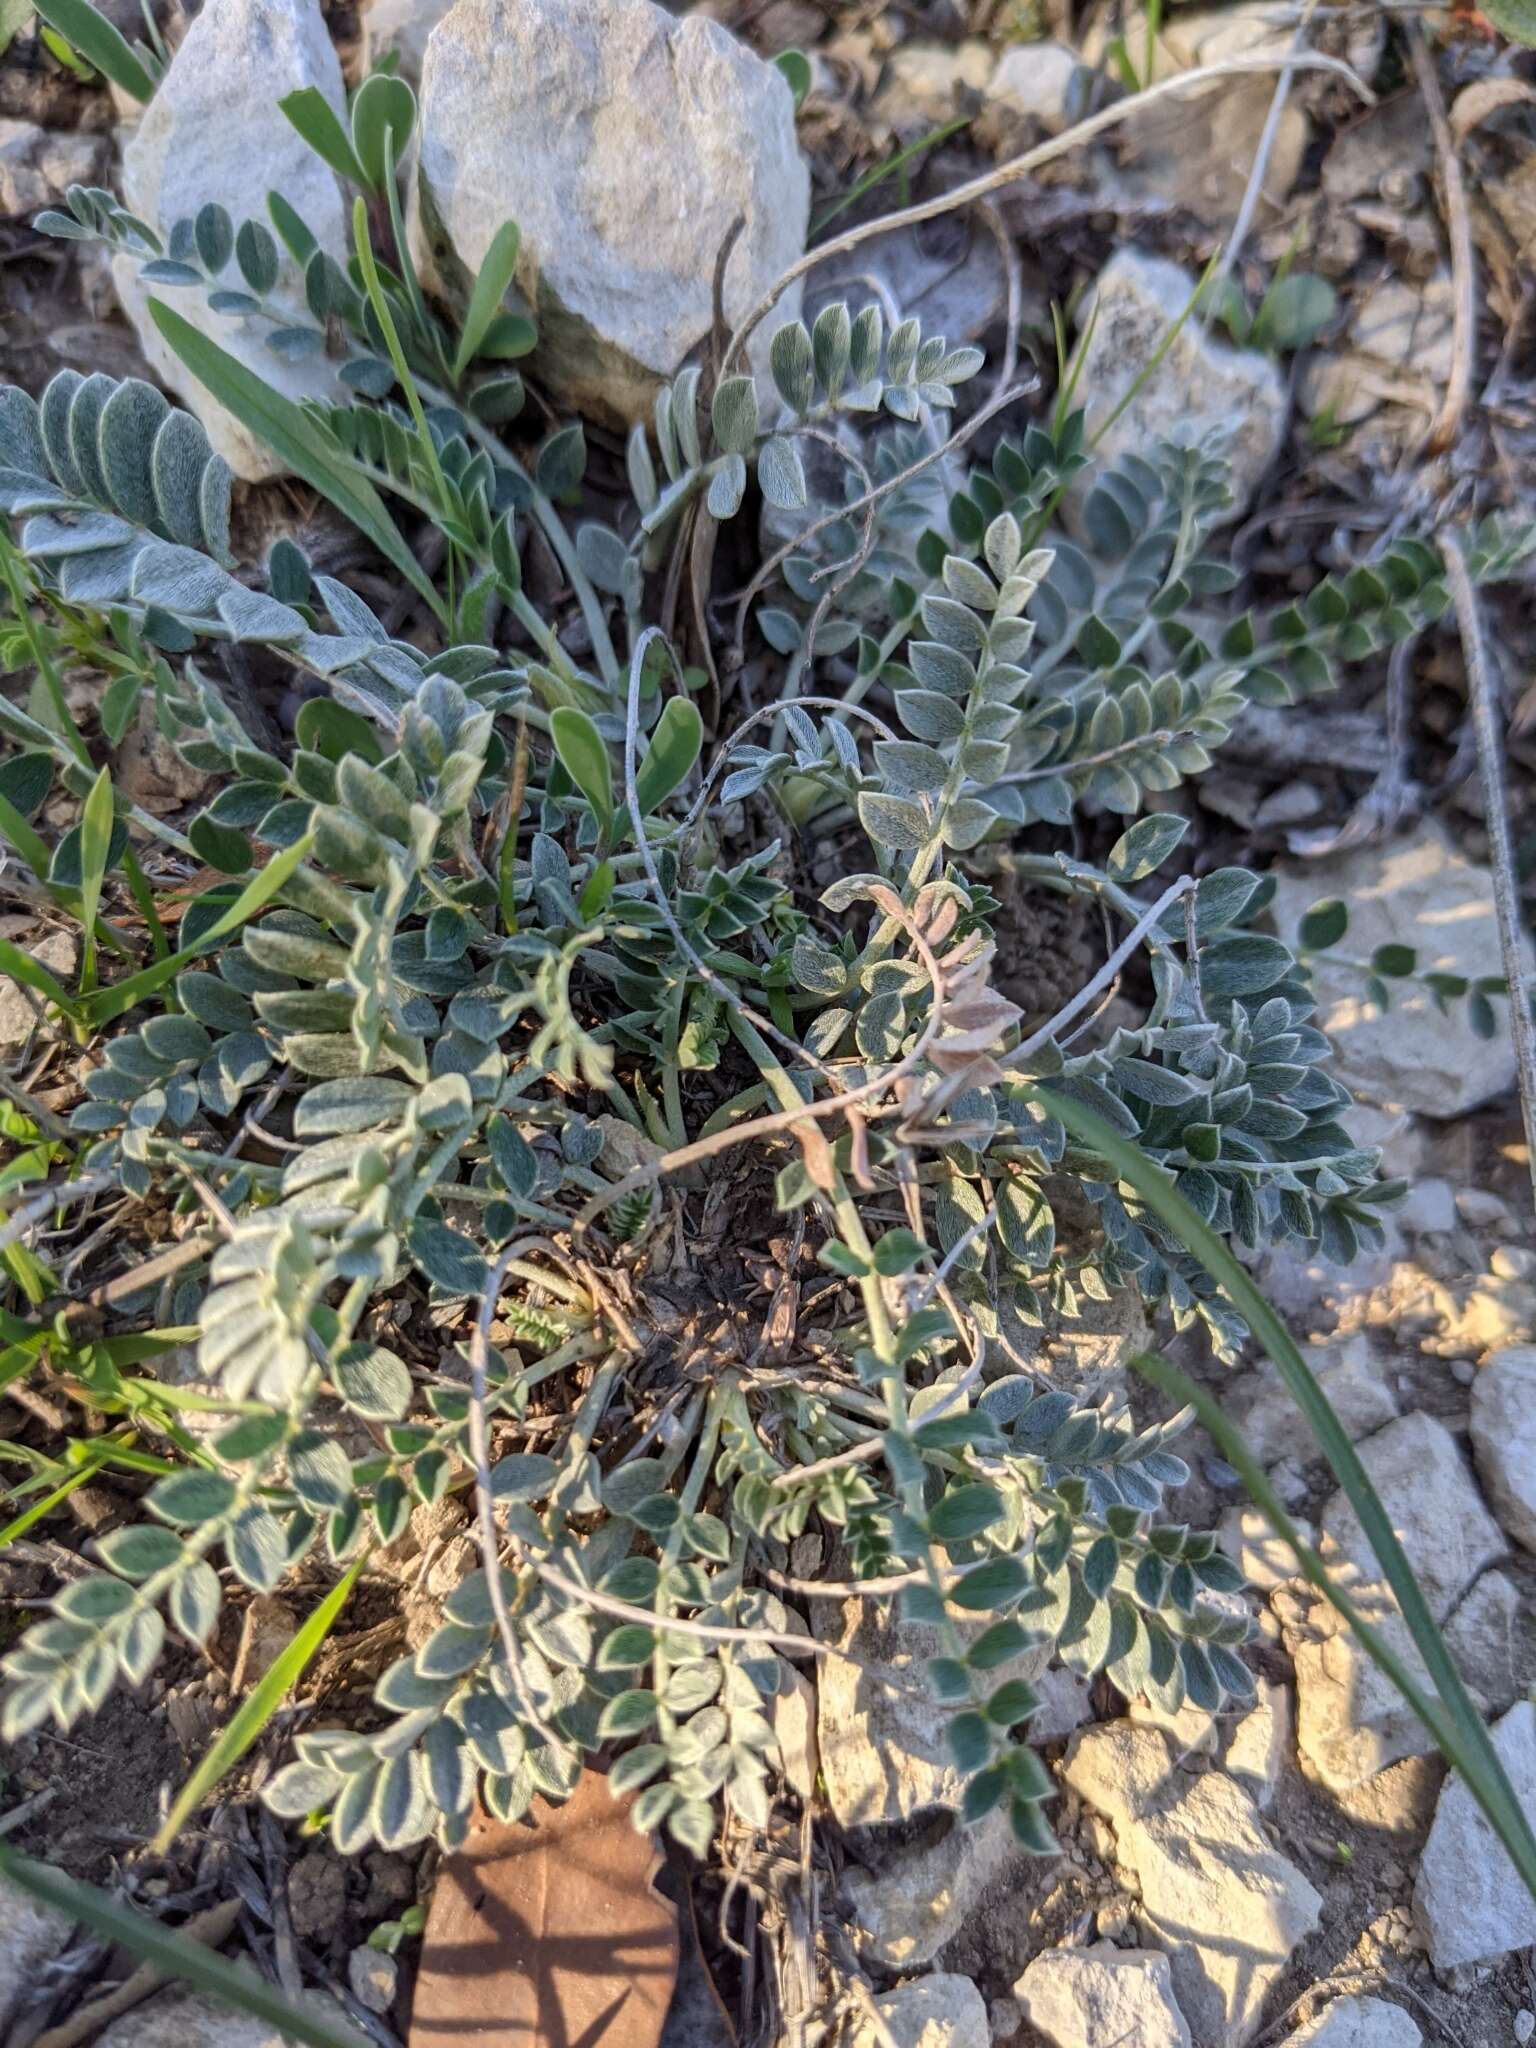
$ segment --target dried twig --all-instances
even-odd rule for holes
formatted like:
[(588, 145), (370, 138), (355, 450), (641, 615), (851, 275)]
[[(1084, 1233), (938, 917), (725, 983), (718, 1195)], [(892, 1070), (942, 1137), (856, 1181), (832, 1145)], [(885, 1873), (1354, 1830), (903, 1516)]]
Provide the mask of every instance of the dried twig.
[[(113, 2020), (137, 2006), (168, 1981), (168, 1972), (152, 1962), (142, 1963), (121, 1985), (77, 2009), (69, 2018), (39, 2036), (32, 2048), (77, 2048)], [(176, 1931), (182, 1937), (216, 1949), (230, 1936), (242, 1910), (241, 1899), (227, 1899), (190, 1918)]]
[(1446, 228), (1450, 244), (1454, 292), (1452, 364), (1444, 395), (1426, 444), (1427, 454), (1443, 453), (1454, 441), (1466, 408), (1472, 379), (1477, 303), (1477, 274), (1471, 220), (1458, 151), (1450, 128), (1440, 82), (1419, 22), (1409, 15), (1404, 24), (1416, 77), (1426, 107), (1440, 171)]
[(1482, 786), (1501, 951), (1508, 988), (1510, 1020), (1530, 1176), (1536, 1194), (1536, 1036), (1531, 1019), (1531, 994), (1524, 966), (1518, 892), (1505, 789), (1503, 742), (1499, 726), (1499, 693), (1477, 597), (1459, 533), (1444, 534), (1442, 552), (1464, 654)]
[(0, 1230), (0, 1251), (17, 1242), (54, 1210), (72, 1206), (114, 1187), (117, 1183), (113, 1174), (97, 1173), (73, 1181), (50, 1183), (15, 1211)]
[(1302, 54), (1318, 0), (1305, 0), (1284, 65), (1276, 82), (1237, 215), (1207, 289), (1202, 325), (1207, 328), (1216, 310), (1221, 284), (1235, 269), (1250, 230), (1294, 76), (1296, 58)]
[(1321, 52), (1287, 53), (1233, 58), (1160, 81), (982, 175), (931, 199), (860, 225), (813, 248), (788, 268), (738, 325), (727, 350), (723, 368), (727, 368), (747, 339), (771, 310), (786, 287), (824, 261), (847, 253), (875, 236), (918, 223), (974, 203), (1025, 177), (1162, 100), (1204, 90), (1222, 78), (1283, 68), (1326, 70), (1346, 81), (1366, 105), (1375, 104), (1375, 96), (1349, 64)]

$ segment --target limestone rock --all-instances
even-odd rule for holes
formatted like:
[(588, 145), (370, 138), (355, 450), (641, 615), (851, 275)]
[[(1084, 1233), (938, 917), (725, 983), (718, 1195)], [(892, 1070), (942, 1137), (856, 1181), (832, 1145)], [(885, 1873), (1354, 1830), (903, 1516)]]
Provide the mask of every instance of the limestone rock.
[[(991, 2035), (985, 2005), (973, 1982), (959, 1974), (937, 1973), (903, 1985), (874, 1999), (874, 2005), (895, 2048), (990, 2048)], [(880, 2033), (867, 2014), (856, 2008), (846, 2034), (848, 2048), (886, 2048)]]
[(5, 1877), (0, 1875), (0, 2032), (5, 2031), (22, 1995), (42, 1965), (60, 1950), (68, 1937), (73, 1924), (68, 1917), (39, 1902)]
[(977, 94), (985, 90), (994, 68), (995, 54), (990, 42), (975, 36), (957, 44), (918, 38), (902, 44), (889, 57), (880, 88), (870, 108), (871, 118), (902, 131), (931, 128), (969, 110)]
[[(224, 205), (236, 224), (262, 211), (261, 194), (276, 188), (290, 201), (323, 248), (345, 266), (349, 245), (345, 208), (336, 179), (277, 110), (277, 100), (300, 87), (317, 87), (344, 118), (345, 101), (340, 70), (317, 0), (217, 0), (194, 19), (145, 113), (122, 150), (123, 204), (168, 239), (173, 224), (211, 201)], [(286, 473), (282, 462), (192, 377), (155, 327), (148, 311), (149, 297), (166, 295), (176, 310), (267, 382), (295, 401), (336, 392), (334, 369), (324, 358), (287, 361), (266, 346), (267, 324), (240, 314), (211, 312), (202, 290), (146, 286), (134, 260), (114, 257), (113, 277), (120, 300), (158, 377), (199, 417), (214, 448), (242, 480), (258, 481)], [(285, 261), (285, 271), (271, 302), (302, 324), (312, 324), (294, 267)]]
[[(1194, 319), (1185, 322), (1130, 406), (1099, 443), (1100, 462), (1111, 464), (1124, 453), (1146, 454), (1149, 445), (1163, 438), (1212, 449), (1223, 436), (1231, 469), (1232, 517), (1243, 512), (1279, 447), (1286, 418), (1286, 397), (1279, 369), (1268, 356), (1215, 342)], [(1132, 385), (1147, 369), (1195, 292), (1195, 280), (1173, 262), (1128, 248), (1118, 250), (1100, 274), (1082, 320), (1098, 309), (1085, 348), (1079, 389), (1086, 395), (1088, 439), (1093, 439)], [(1066, 500), (1069, 517), (1077, 522), (1085, 493), (1080, 490)]]
[(780, 1658), (780, 1689), (769, 1704), (769, 1715), (785, 1779), (801, 1798), (808, 1801), (813, 1797), (819, 1765), (816, 1725), (816, 1691), (808, 1679)]
[(1068, 1758), (1063, 1779), (1115, 1827), (1118, 1858), (1139, 1880), (1145, 1918), (1170, 1959), (1173, 1987), (1197, 2048), (1242, 2048), (1259, 2023), (1265, 1998), (1301, 1941), (1316, 1928), (1323, 1901), (1304, 1875), (1269, 1842), (1250, 1796), (1230, 1777), (1211, 1769), (1194, 1778), (1173, 1769), (1167, 1744), (1156, 1730), (1119, 1723), (1087, 1731)]
[(392, 54), (396, 56), (398, 73), (414, 85), (420, 80), (429, 35), (453, 4), (453, 0), (369, 0), (362, 22), (364, 68), (371, 71)]
[(1369, 1996), (1342, 1995), (1333, 1999), (1322, 2011), (1288, 2038), (1292, 2048), (1420, 2048), (1423, 2038), (1420, 2028), (1403, 2007)]
[[(1465, 1784), (1453, 1773), (1443, 1787), (1423, 1855), (1414, 1895), (1414, 1910), (1437, 1970), (1496, 1958), (1536, 1943), (1536, 1904)], [(1493, 1744), (1516, 1795), (1528, 1817), (1536, 1823), (1536, 1706), (1521, 1700), (1492, 1729)]]
[(1519, 1587), (1501, 1570), (1489, 1570), (1476, 1582), (1445, 1625), (1445, 1641), (1458, 1671), (1472, 1691), (1491, 1713), (1502, 1713), (1528, 1687), (1536, 1673), (1536, 1616), (1522, 1599)]
[[(1360, 1458), (1386, 1509), (1395, 1532), (1437, 1621), (1443, 1622), (1474, 1578), (1504, 1552), (1504, 1542), (1497, 1524), (1485, 1508), (1457, 1444), (1444, 1425), (1424, 1413), (1400, 1417), (1360, 1445)], [(1353, 1508), (1341, 1490), (1331, 1499), (1322, 1516), (1322, 1554), (1331, 1564), (1348, 1566), (1354, 1583), (1378, 1582), (1382, 1574)]]
[(1043, 1951), (1024, 1972), (1013, 1987), (1028, 2022), (1054, 2048), (1105, 2048), (1112, 2043), (1135, 2043), (1137, 2048), (1190, 2048), (1190, 2033), (1174, 1997), (1167, 1956), (1154, 1952), (1121, 1950), (1106, 1942), (1085, 1950), (1059, 1948)]
[(1497, 1352), (1478, 1372), (1472, 1383), (1470, 1434), (1479, 1475), (1505, 1531), (1525, 1549), (1536, 1551), (1536, 1346), (1514, 1346)]
[[(1431, 1736), (1395, 1687), (1330, 1609), (1314, 1610), (1320, 1633), (1298, 1637), (1288, 1632), (1297, 1676), (1297, 1745), (1324, 1783), (1337, 1792), (1348, 1791), (1403, 1758), (1429, 1754), (1435, 1747)], [(1385, 1587), (1351, 1588), (1351, 1597), (1421, 1685), (1433, 1692), (1433, 1684), (1403, 1620)]]
[(1293, 1706), (1289, 1688), (1260, 1679), (1257, 1683), (1256, 1703), (1237, 1723), (1230, 1736), (1222, 1767), (1248, 1791), (1261, 1813), (1272, 1805), (1281, 1774), (1293, 1754)]
[[(1384, 1379), (1368, 1334), (1357, 1332), (1337, 1342), (1310, 1348), (1308, 1360), (1352, 1442), (1372, 1434), (1397, 1417), (1398, 1403)], [(1266, 1362), (1234, 1389), (1234, 1417), (1255, 1456), (1266, 1466), (1289, 1454), (1309, 1463), (1320, 1455), (1311, 1432), (1275, 1368)]]
[(106, 149), (104, 137), (49, 130), (21, 120), (0, 119), (0, 217), (28, 217), (59, 202), (71, 184), (97, 185), (101, 182)]
[[(0, 1056), (14, 1054), (22, 1048), (39, 1024), (43, 1006), (35, 991), (26, 991), (9, 976), (0, 975)], [(77, 956), (74, 938), (66, 932), (55, 932), (24, 948), (33, 960), (45, 968), (67, 988), (73, 975)]]
[[(933, 1806), (958, 1807), (965, 1782), (949, 1754), (945, 1734), (949, 1712), (927, 1693), (926, 1660), (943, 1652), (937, 1630), (878, 1616), (864, 1600), (819, 1604), (814, 1620), (819, 1634), (860, 1660), (825, 1659), (818, 1673), (818, 1742), (823, 1781), (835, 1816), (844, 1827), (899, 1822)], [(1042, 1644), (998, 1672), (994, 1682), (1016, 1676), (1032, 1681), (1045, 1669), (1050, 1647)], [(897, 1685), (881, 1683), (881, 1673), (888, 1673)]]
[[(1351, 913), (1344, 947), (1353, 958), (1367, 958), (1384, 943), (1402, 943), (1416, 950), (1419, 968), (1477, 977), (1502, 973), (1490, 872), (1465, 860), (1434, 826), (1425, 826), (1410, 837), (1343, 852), (1325, 862), (1275, 870), (1277, 887), (1271, 908), (1280, 935), (1291, 940), (1302, 915), (1319, 897), (1339, 896)], [(1393, 983), (1391, 1008), (1384, 1015), (1368, 1002), (1358, 969), (1330, 964), (1325, 957), (1313, 966), (1320, 1025), (1334, 1042), (1336, 1075), (1356, 1094), (1440, 1118), (1454, 1118), (1508, 1091), (1515, 1081), (1514, 1051), (1504, 1028), (1486, 1043), (1471, 1029), (1466, 1002), (1452, 1003), (1443, 1015), (1417, 983)], [(1536, 958), (1524, 940), (1527, 971)]]
[(1006, 1811), (1000, 1807), (971, 1826), (957, 1817), (945, 1817), (922, 1843), (896, 1851), (879, 1871), (850, 1865), (843, 1880), (853, 1907), (861, 1954), (891, 1970), (910, 1970), (927, 1963), (959, 1932), (988, 1888), (1022, 1858)]
[[(1230, 221), (1239, 209), (1274, 91), (1274, 73), (1232, 74), (1141, 112), (1128, 123), (1116, 154), (1126, 159), (1117, 181), (1125, 197), (1184, 207), (1211, 225)], [(1157, 35), (1149, 40), (1146, 12), (1129, 9), (1120, 24), (1134, 64), (1157, 80), (1238, 57), (1256, 58), (1285, 52), (1291, 37), (1264, 0), (1239, 0), (1236, 6), (1163, 10)], [(1273, 220), (1295, 182), (1310, 138), (1310, 121), (1293, 95), (1282, 111), (1267, 162), (1260, 199), (1261, 221)], [(1085, 42), (1084, 57), (1098, 63), (1106, 52), (1108, 30), (1103, 21)]]
[[(1253, 1587), (1264, 1593), (1297, 1576), (1297, 1564), (1289, 1546), (1276, 1535), (1262, 1511), (1250, 1506), (1234, 1505), (1223, 1518), (1219, 1531), (1221, 1548), (1230, 1556)], [(1309, 1522), (1292, 1517), (1302, 1541), (1310, 1546), (1315, 1536)]]
[[(99, 2048), (285, 2048), (285, 2038), (273, 2024), (238, 2012), (212, 1999), (185, 1992), (168, 1991), (115, 2020), (99, 2037)], [(315, 2016), (327, 2015), (334, 2025), (340, 2014), (334, 2000), (313, 1997)]]
[[(546, 387), (560, 402), (625, 425), (647, 416), (657, 387), (710, 331), (715, 258), (738, 215), (746, 221), (726, 267), (722, 297), (727, 320), (738, 321), (803, 251), (810, 178), (796, 146), (792, 98), (786, 79), (713, 21), (693, 13), (679, 21), (649, 0), (459, 0), (428, 41), (422, 73), (418, 179), (412, 229), (420, 259), (452, 296), (466, 291), (501, 224), (513, 218), (522, 228), (517, 281), (533, 307), (542, 339), (538, 365)], [(800, 295), (793, 287), (778, 303), (778, 321), (796, 314)], [(757, 330), (753, 349), (764, 361), (772, 318)]]
[(1055, 133), (1072, 118), (1074, 82), (1083, 66), (1076, 52), (1062, 42), (1036, 41), (1006, 47), (985, 89), (988, 109), (1000, 109), (1013, 116), (1031, 119)]

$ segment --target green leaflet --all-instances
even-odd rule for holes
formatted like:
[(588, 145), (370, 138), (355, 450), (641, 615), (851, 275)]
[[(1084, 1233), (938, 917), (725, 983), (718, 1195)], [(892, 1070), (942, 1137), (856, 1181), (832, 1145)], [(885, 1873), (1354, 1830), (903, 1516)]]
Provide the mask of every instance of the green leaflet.
[(520, 244), (520, 230), (516, 222), (504, 222), (494, 237), (479, 270), (464, 317), (453, 367), (455, 383), (461, 378), (478, 352), (501, 308), (501, 303), (514, 275)]
[(159, 1969), (164, 1975), (205, 1993), (233, 2009), (270, 2023), (307, 2048), (367, 2048), (367, 2042), (339, 2016), (333, 2021), (297, 2005), (253, 1974), (199, 1943), (135, 1911), (105, 1893), (22, 1856), (0, 1842), (0, 1874), (32, 1896)]
[(151, 297), (149, 304), (154, 323), (179, 357), (206, 388), (300, 476), (350, 519), (446, 623), (446, 610), (433, 585), (417, 563), (372, 484), (355, 473), (336, 448), (303, 411), (163, 302)]
[(550, 713), (550, 732), (561, 763), (592, 807), (604, 840), (610, 835), (613, 819), (612, 772), (607, 747), (591, 718), (576, 707), (562, 706)]
[(1145, 1359), (1136, 1362), (1153, 1380), (1195, 1403), (1270, 1521), (1295, 1553), (1304, 1573), (1324, 1593), (1428, 1729), (1449, 1762), (1458, 1769), (1536, 1898), (1536, 1839), (1452, 1660), (1387, 1515), (1354, 1447), (1291, 1335), (1232, 1253), (1178, 1192), (1165, 1170), (1120, 1137), (1100, 1115), (1047, 1084), (1029, 1088), (1079, 1140), (1107, 1159), (1118, 1177), (1129, 1183), (1202, 1264), (1247, 1322), (1277, 1368), (1353, 1507), (1440, 1696), (1440, 1707), (1428, 1699), (1299, 1538), (1249, 1453), (1216, 1407), (1171, 1368)]
[(327, 165), (341, 177), (367, 189), (373, 189), (373, 181), (359, 159), (345, 125), (323, 93), (315, 86), (295, 90), (278, 101), (279, 108), (303, 139)]
[[(86, 0), (34, 0), (35, 11), (98, 71), (139, 102), (148, 102), (155, 90), (155, 80), (118, 30)], [(9, 37), (0, 32), (0, 49)]]
[(674, 697), (667, 701), (652, 735), (649, 747), (636, 775), (636, 796), (642, 817), (651, 814), (680, 786), (699, 758), (703, 737), (703, 720), (697, 707), (690, 698)]

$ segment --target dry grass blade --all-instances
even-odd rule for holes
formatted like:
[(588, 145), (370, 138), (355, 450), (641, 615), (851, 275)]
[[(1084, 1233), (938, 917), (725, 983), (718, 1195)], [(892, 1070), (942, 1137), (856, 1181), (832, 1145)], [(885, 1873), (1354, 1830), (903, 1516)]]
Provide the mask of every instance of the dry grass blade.
[(1525, 978), (1514, 850), (1510, 830), (1498, 709), (1498, 690), (1484, 634), (1480, 609), (1460, 540), (1452, 536), (1444, 548), (1445, 567), (1463, 647), (1481, 780), (1502, 956), (1509, 993), (1509, 1014), (1530, 1175), (1536, 1192), (1536, 1034), (1531, 1015), (1531, 991)]
[(528, 1821), (509, 1825), (479, 1817), (465, 1849), (446, 1861), (432, 1901), (418, 1976), (408, 2048), (459, 2048), (466, 2042), (504, 2048), (651, 2048), (660, 2040), (678, 1968), (678, 1930), (674, 1911), (652, 1886), (659, 1859), (652, 1841), (630, 1825), (630, 1799), (614, 1799), (605, 1777), (590, 1768), (562, 1806), (535, 1798)]

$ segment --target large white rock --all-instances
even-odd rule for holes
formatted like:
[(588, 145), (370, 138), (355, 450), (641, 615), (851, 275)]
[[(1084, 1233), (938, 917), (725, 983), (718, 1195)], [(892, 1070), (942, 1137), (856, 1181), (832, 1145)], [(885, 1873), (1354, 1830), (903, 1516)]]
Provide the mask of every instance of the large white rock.
[[(1292, 940), (1303, 913), (1321, 897), (1340, 897), (1349, 907), (1350, 925), (1339, 950), (1354, 959), (1367, 959), (1384, 943), (1414, 948), (1419, 968), (1473, 977), (1503, 973), (1490, 873), (1462, 858), (1437, 827), (1426, 825), (1410, 837), (1356, 849), (1305, 867), (1278, 867), (1272, 913), (1281, 936)], [(1485, 1042), (1472, 1030), (1466, 1001), (1453, 1001), (1442, 1014), (1428, 991), (1412, 981), (1390, 983), (1391, 1007), (1384, 1014), (1366, 999), (1366, 977), (1358, 968), (1329, 962), (1325, 955), (1313, 968), (1320, 1024), (1334, 1043), (1334, 1072), (1353, 1092), (1373, 1102), (1397, 1105), (1438, 1118), (1457, 1117), (1512, 1088), (1516, 1059), (1502, 1013), (1494, 1039)], [(1527, 972), (1536, 960), (1528, 940), (1522, 942)]]
[(1497, 1352), (1478, 1372), (1472, 1383), (1470, 1433), (1478, 1471), (1504, 1529), (1525, 1549), (1536, 1551), (1536, 1346), (1515, 1346)]
[(1085, 1731), (1068, 1757), (1062, 1777), (1115, 1828), (1118, 1860), (1139, 1879), (1143, 1915), (1170, 1962), (1174, 1990), (1196, 2048), (1242, 2048), (1260, 2023), (1265, 1999), (1299, 1944), (1317, 1927), (1323, 1901), (1303, 1873), (1271, 1844), (1250, 1797), (1233, 1779), (1214, 1769), (1192, 1778), (1174, 1769), (1167, 1745), (1157, 1730), (1121, 1721)]
[[(225, 206), (235, 223), (264, 214), (265, 192), (279, 189), (300, 214), (323, 249), (345, 264), (348, 247), (346, 215), (338, 182), (277, 109), (277, 100), (302, 87), (317, 87), (344, 117), (345, 99), (339, 64), (316, 0), (209, 0), (188, 30), (144, 115), (123, 147), (122, 186), (125, 206), (167, 239), (173, 224), (211, 201)], [(265, 345), (268, 324), (253, 317), (212, 312), (200, 288), (144, 285), (136, 262), (120, 255), (113, 260), (113, 278), (122, 304), (156, 373), (199, 417), (214, 448), (242, 480), (257, 481), (285, 473), (284, 464), (193, 377), (154, 327), (147, 301), (157, 295), (262, 378), (295, 400), (335, 393), (334, 367), (321, 357), (288, 363)], [(272, 302), (304, 324), (312, 324), (295, 268), (288, 261)], [(237, 287), (240, 275), (231, 263), (226, 282)]]
[(867, 2013), (855, 2008), (847, 2033), (848, 2048), (886, 2048), (887, 2040), (899, 2048), (990, 2048), (991, 2033), (982, 1996), (970, 1979), (951, 1973), (937, 1973), (903, 1985), (873, 2000), (884, 2030), (878, 2029)]
[[(1437, 1970), (1495, 1958), (1536, 1943), (1536, 1903), (1459, 1775), (1452, 1774), (1443, 1787), (1423, 1855), (1414, 1895), (1414, 1909)], [(1516, 1796), (1531, 1823), (1536, 1824), (1536, 1706), (1522, 1700), (1492, 1730), (1493, 1743)]]
[[(1210, 338), (1197, 317), (1186, 319), (1170, 343), (1167, 339), (1196, 291), (1196, 281), (1172, 261), (1122, 247), (1102, 270), (1080, 318), (1086, 333), (1079, 386), (1086, 403), (1088, 440), (1092, 440), (1167, 342), (1168, 346), (1129, 406), (1099, 443), (1099, 459), (1108, 466), (1125, 454), (1150, 455), (1156, 442), (1168, 440), (1213, 450), (1219, 437), (1225, 440), (1233, 499), (1231, 517), (1240, 516), (1279, 448), (1287, 413), (1286, 389), (1275, 361), (1255, 351), (1235, 349)], [(1081, 485), (1065, 500), (1069, 519), (1077, 520), (1087, 490)]]
[(1055, 2048), (1109, 2048), (1109, 2044), (1135, 2044), (1135, 2048), (1190, 2048), (1190, 2032), (1173, 1994), (1168, 1959), (1158, 1952), (1121, 1950), (1105, 1942), (1085, 1950), (1061, 1948), (1046, 1950), (1033, 1961), (1013, 1986), (1027, 2022)]
[(41, 1966), (63, 1947), (73, 1924), (68, 1917), (39, 1902), (5, 1877), (0, 1875), (0, 2036), (4, 2033), (19, 2006), (21, 1998)]
[[(1478, 1574), (1505, 1551), (1500, 1528), (1486, 1509), (1457, 1443), (1442, 1423), (1419, 1411), (1393, 1421), (1359, 1446), (1359, 1454), (1436, 1620), (1442, 1622)], [(1356, 1586), (1380, 1581), (1382, 1573), (1353, 1507), (1341, 1490), (1333, 1496), (1322, 1515), (1322, 1554), (1332, 1565), (1345, 1567), (1348, 1581)]]
[[(810, 183), (795, 140), (792, 94), (785, 78), (714, 22), (694, 13), (679, 21), (649, 0), (460, 0), (430, 36), (422, 72), (419, 171), (412, 227), (422, 260), (451, 295), (464, 292), (503, 221), (517, 220), (522, 232), (517, 281), (532, 305), (540, 330), (539, 369), (546, 389), (567, 405), (625, 423), (647, 416), (659, 380), (671, 375), (710, 330), (715, 261), (738, 215), (746, 221), (725, 269), (722, 302), (728, 321), (738, 321), (803, 251)], [(799, 308), (793, 287), (778, 304), (781, 320)], [(754, 352), (765, 357), (771, 319), (757, 333)]]
[(1289, 2037), (1290, 2048), (1420, 2048), (1423, 2038), (1420, 2028), (1403, 2007), (1378, 1998), (1348, 1994), (1334, 1998), (1323, 2010)]

